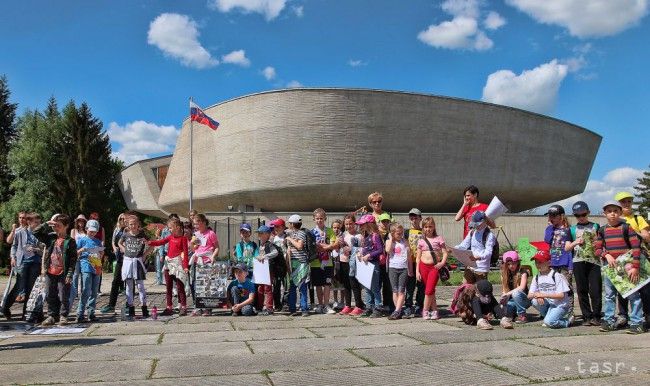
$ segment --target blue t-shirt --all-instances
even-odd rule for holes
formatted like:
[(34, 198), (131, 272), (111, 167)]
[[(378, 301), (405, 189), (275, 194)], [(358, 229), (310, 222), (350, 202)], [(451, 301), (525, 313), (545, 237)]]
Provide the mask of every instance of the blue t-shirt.
[(231, 285), (232, 286), (231, 291), (237, 291), (238, 298), (240, 303), (248, 299), (251, 293), (255, 294), (255, 286), (252, 281), (248, 277), (243, 283), (238, 281), (236, 278)]
[[(79, 255), (80, 268), (82, 273), (96, 273), (96, 270), (91, 261), (93, 258), (97, 264), (96, 258), (97, 260), (99, 253), (95, 253), (92, 255), (85, 251)], [(83, 236), (77, 243), (77, 249), (88, 248), (101, 247), (102, 245), (100, 240), (96, 238), (91, 238), (87, 236)]]
[(564, 227), (556, 228), (552, 225), (548, 225), (545, 231), (545, 242), (549, 244), (550, 248), (551, 262), (551, 267), (557, 267), (566, 266), (569, 270), (573, 270), (573, 258), (572, 251), (565, 251), (565, 245), (566, 241), (573, 241), (572, 239), (571, 232), (569, 227)]

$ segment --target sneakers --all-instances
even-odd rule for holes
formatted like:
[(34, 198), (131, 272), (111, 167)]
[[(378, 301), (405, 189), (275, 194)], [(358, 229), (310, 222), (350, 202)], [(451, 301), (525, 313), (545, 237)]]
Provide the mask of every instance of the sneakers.
[(423, 310), (421, 314), (422, 315), (422, 319), (424, 320), (428, 320), (432, 319), (430, 317), (429, 311), (427, 311)]
[(100, 310), (101, 313), (114, 313), (115, 311), (115, 307), (108, 305), (104, 305)]
[(347, 315), (351, 313), (353, 309), (352, 307), (345, 306), (339, 313), (339, 315)]
[(356, 307), (349, 312), (349, 315), (352, 316), (359, 316), (363, 314), (364, 312), (364, 310), (358, 307)]
[(379, 309), (375, 308), (369, 316), (371, 318), (379, 318), (383, 317), (383, 315), (381, 311)]
[(387, 318), (390, 320), (397, 320), (402, 318), (402, 315), (400, 311), (396, 310)]
[(435, 311), (430, 312), (429, 316), (430, 320), (439, 320), (440, 318), (439, 311), (437, 310), (433, 310)]
[(477, 328), (483, 330), (492, 330), (493, 328), (486, 318), (482, 318), (477, 321)]
[(48, 316), (41, 324), (41, 326), (53, 326), (56, 322), (56, 321), (53, 316)]
[(162, 312), (159, 314), (162, 316), (172, 316), (174, 313), (172, 308), (167, 308)]
[(259, 315), (264, 316), (268, 316), (273, 315), (273, 310), (271, 310), (264, 308), (260, 313)]
[(505, 329), (513, 329), (514, 327), (512, 322), (510, 318), (506, 317), (502, 317), (500, 321), (500, 326)]
[(416, 306), (413, 311), (413, 317), (418, 317), (422, 315), (422, 310), (421, 308)]
[(321, 314), (325, 313), (324, 308), (322, 305), (315, 305), (312, 310), (316, 314)]
[(601, 325), (601, 321), (597, 318), (593, 318), (589, 321), (591, 326), (599, 326)]
[(90, 314), (88, 318), (89, 322), (96, 322), (97, 320), (96, 316), (93, 313), (91, 316)]
[(608, 323), (604, 321), (603, 321), (599, 330), (599, 331), (604, 332), (608, 332), (617, 330), (616, 325), (615, 323)]
[(619, 315), (616, 320), (614, 324), (614, 325), (616, 328), (617, 329), (621, 329), (626, 327), (628, 323), (628, 319), (626, 317)]
[(632, 334), (634, 335), (644, 333), (647, 331), (645, 327), (642, 325), (630, 325), (629, 329), (625, 332), (628, 334)]
[(325, 308), (325, 313), (329, 315), (337, 314), (336, 313), (336, 312), (333, 308), (328, 306), (328, 307)]
[(411, 319), (413, 316), (413, 311), (411, 307), (405, 307), (402, 317), (402, 318), (407, 319)]
[(179, 311), (179, 315), (182, 316), (188, 315), (187, 314), (187, 308), (185, 307), (181, 307)]
[(59, 322), (58, 320), (58, 325), (61, 326), (65, 326), (67, 323), (67, 317), (65, 316), (61, 316)]
[(515, 323), (519, 324), (523, 324), (528, 322), (528, 320), (526, 314), (520, 314), (522, 315), (518, 315), (515, 320)]
[(571, 314), (568, 319), (567, 323), (567, 327), (571, 327), (575, 322), (575, 316), (572, 314)]

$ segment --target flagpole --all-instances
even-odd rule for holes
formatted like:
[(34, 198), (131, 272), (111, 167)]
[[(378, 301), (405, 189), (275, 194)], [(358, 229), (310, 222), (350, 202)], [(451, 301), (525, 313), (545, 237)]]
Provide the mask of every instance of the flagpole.
[[(189, 169), (190, 167), (189, 175), (190, 179), (189, 188), (189, 207), (190, 213), (193, 209), (193, 153), (193, 121), (191, 117), (191, 107), (190, 109), (190, 156)], [(194, 100), (190, 97), (190, 103)]]

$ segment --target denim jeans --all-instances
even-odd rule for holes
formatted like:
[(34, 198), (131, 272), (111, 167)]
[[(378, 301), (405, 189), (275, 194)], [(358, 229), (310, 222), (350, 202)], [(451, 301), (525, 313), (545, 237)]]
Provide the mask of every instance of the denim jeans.
[[(249, 316), (255, 315), (254, 314), (254, 309), (252, 304), (250, 304), (242, 307), (240, 311), (239, 310), (238, 315)], [(241, 302), (247, 300), (245, 299), (240, 299), (239, 295), (237, 290), (233, 290), (231, 291), (232, 295), (233, 305), (241, 303)]]
[[(615, 324), (616, 308), (616, 303), (618, 292), (607, 276), (603, 275), (603, 285), (605, 289), (604, 302), (604, 321), (609, 324)], [(639, 291), (638, 291), (627, 297), (627, 300), (630, 306), (629, 321), (630, 326), (638, 326), (643, 324), (643, 317), (641, 299)]]
[(372, 279), (371, 284), (371, 288), (369, 289), (366, 288), (366, 306), (371, 309), (376, 308), (382, 309), (382, 298), (380, 280), (380, 273), (379, 262), (373, 263), (374, 267)]
[(507, 303), (508, 314), (513, 315), (516, 313), (516, 315), (525, 315), (527, 310), (531, 305), (531, 301), (523, 291), (515, 290), (511, 295)]
[[(300, 298), (300, 305), (301, 311), (306, 312), (309, 310), (308, 295), (308, 283), (304, 282), (299, 286)], [(288, 297), (289, 306), (289, 310), (291, 313), (296, 312), (296, 296), (297, 298), (296, 290), (297, 288), (293, 281), (294, 280), (290, 280), (290, 285)]]
[(84, 273), (86, 272), (80, 274), (81, 278), (82, 292), (77, 311), (77, 317), (83, 317), (86, 308), (88, 311), (88, 316), (93, 316), (95, 313), (96, 302), (100, 276), (94, 273)]
[(564, 328), (569, 327), (569, 322), (567, 317), (569, 309), (568, 307), (556, 306), (552, 304), (546, 299), (544, 299), (544, 304), (540, 305), (535, 301), (533, 303), (533, 307), (537, 309), (544, 318), (544, 323), (551, 328)]

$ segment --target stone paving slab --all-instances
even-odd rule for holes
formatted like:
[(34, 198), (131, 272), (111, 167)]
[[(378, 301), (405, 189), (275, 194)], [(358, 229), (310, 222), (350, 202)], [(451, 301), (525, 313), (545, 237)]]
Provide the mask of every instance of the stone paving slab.
[(412, 346), (422, 344), (418, 341), (401, 335), (393, 334), (386, 334), (381, 337), (381, 339), (364, 336), (332, 337), (328, 338), (311, 338), (295, 340), (255, 341), (247, 342), (255, 354), (282, 353), (294, 351), (299, 352), (310, 352), (324, 350), (335, 350), (359, 348), (382, 347), (407, 346)]
[(650, 348), (650, 337), (646, 336), (636, 336), (619, 333), (615, 334), (605, 333), (595, 336), (574, 336), (551, 340), (544, 338), (531, 339), (521, 340), (524, 342), (562, 351), (580, 353), (595, 351), (601, 351), (620, 350), (644, 348)]
[[(562, 380), (566, 378), (584, 378), (615, 374), (620, 375), (624, 374), (635, 375), (650, 372), (650, 362), (648, 358), (650, 354), (650, 349), (635, 350), (563, 354), (551, 356), (542, 356), (523, 358), (488, 359), (484, 362), (505, 369), (509, 372), (528, 378), (534, 381), (545, 381)], [(618, 363), (618, 371), (615, 370)]]
[(152, 365), (152, 360), (132, 360), (97, 362), (91, 364), (87, 362), (51, 363), (38, 363), (27, 366), (5, 365), (0, 365), (0, 371), (2, 382), (8, 384), (43, 383), (64, 383), (85, 382), (130, 380), (134, 381), (143, 380), (149, 375)]
[[(267, 377), (261, 374), (244, 374), (240, 375), (199, 377), (186, 377), (181, 380), (177, 378), (154, 379), (146, 380), (138, 380), (137, 385), (175, 386), (180, 384), (204, 386), (205, 385), (218, 385), (241, 386), (272, 386)], [(124, 381), (120, 382), (105, 382), (83, 383), (76, 383), (75, 386), (112, 386), (133, 385), (133, 381)]]
[(293, 329), (275, 329), (270, 332), (270, 330), (223, 331), (211, 332), (175, 333), (165, 333), (163, 339), (162, 344), (175, 343), (210, 342), (223, 342), (267, 340), (308, 338), (314, 338), (318, 336), (304, 328), (295, 328)]
[(577, 379), (555, 382), (544, 383), (545, 385), (564, 386), (610, 386), (633, 385), (647, 385), (650, 381), (650, 374), (646, 373), (640, 373), (638, 374), (630, 374), (617, 376), (613, 375), (598, 377), (594, 377)]
[(294, 317), (290, 320), (282, 321), (277, 321), (270, 317), (267, 320), (251, 319), (244, 317), (233, 317), (232, 322), (237, 330), (251, 330), (266, 329), (289, 328), (309, 328), (341, 326), (357, 326), (364, 325), (353, 318), (347, 318), (329, 317), (325, 315), (313, 315), (308, 317)]
[[(234, 319), (229, 311), (218, 310), (220, 311), (213, 311), (213, 314), (209, 316), (197, 316), (195, 317), (190, 315), (182, 317), (178, 317), (171, 320), (168, 324), (195, 324), (204, 323), (225, 322), (229, 322)], [(287, 315), (279, 314), (276, 313), (271, 316), (256, 316), (246, 317), (247, 320), (254, 321), (287, 321), (295, 319)]]
[(403, 322), (396, 321), (390, 324), (361, 325), (346, 327), (330, 327), (312, 328), (311, 330), (318, 335), (326, 337), (343, 336), (374, 335), (381, 335), (389, 333), (412, 333), (436, 331), (461, 331), (458, 328), (430, 321), (416, 322), (412, 323), (407, 321)]
[(136, 321), (134, 322), (119, 322), (107, 324), (100, 324), (97, 329), (93, 330), (89, 335), (122, 335), (153, 334), (168, 333), (191, 332), (226, 331), (232, 331), (232, 325), (227, 322), (199, 323), (176, 324), (172, 324), (156, 321)]
[(355, 349), (354, 352), (378, 365), (392, 365), (436, 362), (440, 360), (450, 360), (462, 358), (462, 360), (476, 360), (488, 358), (514, 357), (540, 355), (552, 355), (557, 353), (550, 350), (514, 341), (501, 341), (496, 344), (492, 342), (451, 343), (443, 345), (421, 345), (413, 347), (397, 347), (383, 348)]
[(322, 386), (332, 385), (337, 386), (351, 384), (356, 386), (398, 385), (448, 385), (452, 384), (475, 385), (486, 385), (490, 384), (511, 385), (526, 383), (526, 379), (512, 375), (478, 362), (452, 361), (434, 361), (436, 363), (411, 365), (355, 368), (351, 371), (310, 371), (308, 375), (302, 372), (277, 372), (269, 374), (274, 386), (301, 386), (308, 382)]
[(177, 357), (183, 357), (197, 353), (209, 353), (215, 355), (239, 355), (244, 356), (248, 355), (250, 351), (244, 342), (218, 342), (216, 343), (171, 344), (132, 346), (106, 346), (99, 350), (95, 347), (88, 347), (76, 348), (71, 351), (60, 359), (60, 361), (87, 361), (91, 359), (94, 361), (102, 361), (121, 360), (133, 358), (140, 358), (147, 359)]
[(220, 375), (229, 375), (235, 370), (244, 373), (257, 373), (263, 371), (294, 371), (301, 376), (304, 382), (314, 381), (312, 377), (304, 378), (309, 374), (319, 369), (337, 369), (331, 373), (346, 373), (343, 369), (351, 367), (360, 367), (368, 364), (345, 350), (335, 351), (311, 352), (307, 355), (303, 352), (288, 352), (281, 355), (251, 354), (245, 357), (239, 356), (228, 356), (218, 357), (207, 355), (185, 357), (181, 362), (176, 358), (161, 358), (152, 377), (157, 378)]
[[(3, 345), (0, 348), (0, 363), (4, 364), (15, 363), (22, 363), (27, 364), (45, 362), (56, 362), (67, 350), (59, 346), (58, 346), (23, 348), (14, 348), (21, 346)], [(74, 346), (71, 346), (66, 349), (71, 350)]]

